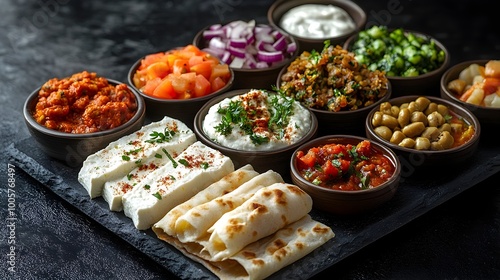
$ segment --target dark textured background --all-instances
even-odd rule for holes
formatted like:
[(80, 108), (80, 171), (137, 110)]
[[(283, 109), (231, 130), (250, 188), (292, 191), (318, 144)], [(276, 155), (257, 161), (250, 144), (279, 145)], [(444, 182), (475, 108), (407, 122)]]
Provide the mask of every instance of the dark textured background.
[[(5, 148), (30, 136), (22, 120), (22, 106), (28, 94), (47, 80), (54, 77), (62, 77), (84, 70), (95, 71), (108, 78), (125, 81), (130, 66), (140, 57), (146, 54), (190, 43), (196, 31), (211, 23), (239, 19), (252, 19), (266, 21), (266, 12), (272, 1), (255, 0), (175, 1), (144, 1), (4, 0), (0, 8), (0, 98), (2, 117), (0, 121), (0, 147)], [(496, 175), (460, 194), (406, 225), (331, 267), (322, 275), (344, 279), (499, 279), (500, 236), (500, 191), (498, 187), (500, 176)], [(16, 168), (16, 255), (17, 274), (10, 274), (6, 271), (7, 235), (6, 223), (0, 224), (0, 279), (169, 279), (174, 278), (168, 271), (58, 197), (37, 181)], [(451, 51), (451, 64), (466, 60), (499, 58), (500, 44), (497, 14), (492, 1), (404, 1), (389, 0), (385, 1), (356, 1), (368, 13), (369, 21), (421, 31), (433, 35)], [(3, 151), (0, 155), (0, 211), (3, 222), (7, 213), (7, 155)], [(387, 12), (389, 3), (399, 3), (400, 11), (391, 15)]]

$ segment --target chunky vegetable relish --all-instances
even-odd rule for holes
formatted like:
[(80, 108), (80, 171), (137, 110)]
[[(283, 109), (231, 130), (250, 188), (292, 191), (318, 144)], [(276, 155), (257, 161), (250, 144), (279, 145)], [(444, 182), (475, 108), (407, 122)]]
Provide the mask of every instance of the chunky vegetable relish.
[(389, 82), (384, 72), (376, 70), (371, 72), (365, 65), (360, 63), (354, 58), (354, 54), (338, 46), (329, 45), (329, 41), (325, 41), (325, 46), (321, 52), (313, 51), (309, 52), (305, 51), (291, 63), (281, 77), (278, 91), (299, 101), (310, 108), (330, 111), (334, 112), (355, 110), (369, 106), (376, 102), (388, 94)]
[(395, 171), (395, 167), (391, 161), (379, 151), (373, 148), (371, 142), (366, 139), (356, 145), (348, 144), (339, 144), (333, 143), (311, 148), (306, 151), (300, 151), (296, 154), (298, 171), (303, 178), (316, 185), (330, 189), (350, 191), (368, 189), (377, 187), (390, 179)]
[(94, 73), (84, 71), (62, 79), (54, 78), (46, 82), (41, 88), (38, 94), (38, 99), (33, 116), (36, 121), (47, 128), (69, 133), (89, 133), (107, 130), (117, 127), (125, 123), (133, 117), (137, 110), (137, 100), (126, 84), (111, 85), (107, 79), (98, 76)]

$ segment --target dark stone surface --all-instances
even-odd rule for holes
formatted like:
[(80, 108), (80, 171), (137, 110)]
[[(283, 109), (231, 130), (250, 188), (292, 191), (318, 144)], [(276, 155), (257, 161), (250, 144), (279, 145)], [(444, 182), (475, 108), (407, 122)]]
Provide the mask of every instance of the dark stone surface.
[[(252, 1), (230, 0), (200, 1), (80, 1), (60, 0), (18, 1), (2, 1), (0, 28), (0, 103), (2, 115), (0, 122), (0, 160), (0, 211), (3, 223), (0, 227), (0, 279), (162, 279), (189, 278), (206, 273), (202, 268), (173, 252), (164, 256), (172, 266), (169, 270), (158, 259), (137, 249), (144, 246), (156, 254), (160, 249), (127, 241), (127, 232), (117, 233), (102, 225), (102, 216), (82, 212), (79, 206), (67, 201), (46, 186), (67, 187), (68, 195), (75, 185), (65, 180), (75, 170), (67, 170), (56, 162), (42, 162), (43, 169), (31, 170), (24, 163), (43, 158), (30, 138), (22, 117), (22, 105), (30, 92), (50, 78), (67, 76), (77, 71), (88, 70), (116, 80), (125, 81), (129, 67), (140, 57), (145, 54), (187, 44), (198, 30), (211, 23), (241, 19), (266, 20), (266, 11), (273, 1), (256, 0)], [(373, 230), (362, 236), (349, 236), (354, 242), (337, 249), (337, 254), (347, 253), (341, 261), (328, 259), (333, 265), (316, 277), (333, 277), (340, 279), (496, 279), (500, 274), (498, 263), (500, 255), (500, 206), (498, 144), (490, 140), (491, 134), (482, 139), (479, 152), (469, 167), (455, 170), (447, 175), (422, 177), (407, 188), (413, 193), (426, 195), (412, 200), (418, 212), (376, 222)], [(357, 1), (369, 15), (369, 21), (421, 31), (432, 35), (446, 45), (451, 54), (451, 64), (470, 59), (498, 59), (500, 44), (496, 9), (492, 9), (493, 1)], [(373, 216), (358, 220), (332, 219), (319, 214), (318, 218), (334, 223), (346, 231), (356, 232), (363, 228)], [(15, 231), (9, 228), (8, 179), (15, 179)], [(8, 273), (9, 235), (15, 233), (16, 273)], [(9, 173), (9, 163), (14, 163), (11, 157), (21, 149), (28, 155)], [(381, 212), (386, 214), (403, 201), (404, 192)], [(283, 273), (278, 277), (299, 278), (311, 272), (305, 272), (295, 276)], [(359, 244), (369, 244), (358, 250)], [(56, 174), (45, 173), (45, 168)], [(310, 264), (314, 271), (319, 266)]]

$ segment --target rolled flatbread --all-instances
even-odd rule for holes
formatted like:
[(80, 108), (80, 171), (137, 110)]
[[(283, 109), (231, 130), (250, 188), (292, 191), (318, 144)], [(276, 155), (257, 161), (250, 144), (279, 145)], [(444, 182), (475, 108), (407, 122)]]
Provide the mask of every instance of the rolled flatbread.
[(299, 220), (279, 230), (273, 234), (248, 245), (234, 255), (222, 261), (212, 262), (191, 252), (192, 248), (192, 243), (183, 243), (171, 237), (166, 237), (165, 241), (170, 243), (179, 250), (187, 257), (200, 263), (222, 280), (235, 280), (239, 279), (244, 280), (258, 280), (263, 279), (269, 276), (283, 268), (304, 257), (327, 242), (335, 236), (331, 228), (319, 222), (312, 219), (309, 214)]
[(258, 175), (241, 185), (233, 191), (205, 203), (197, 205), (178, 218), (175, 224), (175, 236), (182, 242), (193, 242), (198, 240), (208, 233), (208, 229), (221, 217), (226, 213), (238, 207), (246, 201), (260, 189), (275, 183), (284, 182), (280, 174), (271, 170)]
[(207, 258), (211, 261), (221, 261), (230, 257), (238, 252), (246, 246), (260, 239), (270, 235), (282, 228), (298, 220), (308, 214), (312, 209), (312, 200), (310, 196), (297, 186), (285, 183), (276, 183), (262, 188), (242, 204), (233, 210), (226, 213), (216, 221), (208, 231), (210, 234), (209, 240), (200, 242), (204, 249), (211, 257)]
[(159, 221), (153, 225), (152, 229), (157, 235), (164, 233), (171, 235), (176, 235), (175, 228), (176, 221), (188, 211), (198, 205), (205, 203), (225, 194), (231, 192), (259, 174), (249, 163), (232, 172), (222, 178), (209, 186), (186, 201), (178, 205), (171, 210)]

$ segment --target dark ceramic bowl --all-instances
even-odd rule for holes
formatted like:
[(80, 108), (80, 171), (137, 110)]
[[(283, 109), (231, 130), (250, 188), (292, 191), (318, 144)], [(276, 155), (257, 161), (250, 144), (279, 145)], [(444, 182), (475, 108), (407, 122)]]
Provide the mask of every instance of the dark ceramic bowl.
[(297, 40), (300, 50), (300, 54), (304, 51), (313, 51), (311, 50), (321, 51), (323, 48), (325, 40), (329, 40), (332, 45), (340, 45), (342, 46), (346, 39), (365, 27), (367, 16), (364, 10), (353, 1), (345, 0), (278, 0), (273, 3), (268, 10), (267, 14), (267, 18), (270, 24), (275, 27), (286, 32), (280, 24), (282, 18), (286, 12), (295, 7), (306, 4), (313, 4), (332, 5), (340, 8), (346, 11), (352, 18), (355, 24), (355, 29), (350, 32), (341, 35), (337, 37), (317, 38), (311, 38), (290, 34)]
[(139, 68), (144, 57), (142, 57), (133, 64), (128, 73), (128, 85), (131, 87), (141, 95), (144, 100), (146, 108), (146, 117), (151, 121), (158, 121), (162, 119), (166, 116), (176, 119), (188, 125), (188, 127), (192, 129), (193, 120), (196, 113), (207, 101), (216, 96), (231, 89), (233, 85), (234, 73), (230, 67), (231, 77), (224, 87), (216, 91), (201, 97), (195, 97), (187, 99), (167, 99), (157, 98), (146, 94), (136, 87), (133, 81), (133, 77), (137, 70)]
[[(417, 149), (403, 146), (396, 140), (391, 141), (392, 134), (385, 135), (376, 132), (375, 127), (373, 123), (374, 115), (380, 111), (380, 107), (374, 108), (369, 114), (366, 120), (366, 134), (368, 138), (389, 147), (397, 153), (406, 172), (410, 172), (418, 170), (426, 170), (437, 169), (442, 171), (443, 166), (451, 166), (466, 163), (474, 154), (478, 146), (481, 132), (481, 127), (479, 121), (471, 111), (457, 104), (441, 98), (432, 96), (404, 96), (391, 99), (387, 102), (392, 106), (400, 107), (403, 104), (411, 103), (421, 97), (426, 98), (432, 103), (446, 106), (452, 115), (458, 119), (462, 119), (471, 129), (472, 135), (470, 139), (464, 143), (458, 146), (436, 150), (432, 149)], [(392, 131), (398, 130), (402, 132), (407, 132), (398, 124)], [(418, 136), (422, 136), (422, 134), (417, 134), (417, 136), (408, 135), (409, 137), (414, 139)], [(387, 127), (391, 126), (387, 121)]]
[(313, 201), (313, 207), (323, 211), (338, 215), (354, 215), (368, 212), (373, 210), (391, 199), (396, 192), (399, 185), (401, 174), (401, 166), (397, 155), (389, 148), (376, 142), (371, 142), (372, 148), (383, 154), (392, 164), (395, 168), (394, 173), (387, 181), (376, 187), (367, 189), (348, 191), (328, 188), (316, 185), (303, 178), (300, 173), (297, 163), (297, 154), (300, 150), (305, 152), (311, 148), (333, 143), (345, 145), (349, 144), (356, 145), (360, 142), (368, 139), (363, 137), (348, 135), (329, 135), (314, 139), (302, 145), (295, 150), (290, 162), (291, 175), (293, 183), (300, 187), (312, 197)]
[[(271, 67), (249, 69), (251, 68), (230, 67), (234, 73), (234, 79), (231, 89), (240, 89), (255, 88), (272, 90), (272, 87), (279, 72), (280, 72), (284, 65), (288, 64), (293, 58), (297, 56), (299, 50), (297, 41), (293, 37), (283, 33), (286, 37), (287, 43), (292, 43), (296, 45), (296, 49), (288, 55), (280, 62), (274, 63)], [(211, 24), (199, 31), (195, 36), (193, 40), (193, 45), (194, 45), (201, 49), (208, 47), (208, 41), (203, 37), (203, 32), (210, 28)]]
[[(365, 136), (365, 123), (368, 113), (373, 109), (378, 107), (382, 103), (390, 99), (392, 95), (392, 86), (390, 81), (388, 81), (388, 87), (387, 94), (373, 104), (356, 110), (335, 112), (313, 108), (308, 108), (314, 113), (318, 120), (318, 135), (348, 134), (352, 135)], [(280, 88), (281, 76), (287, 71), (287, 67), (284, 67), (278, 76), (276, 83), (277, 88)]]
[[(407, 95), (416, 95), (439, 96), (439, 85), (441, 77), (450, 65), (450, 54), (443, 44), (429, 35), (421, 32), (410, 30), (406, 30), (404, 31), (429, 40), (433, 40), (439, 50), (443, 50), (445, 54), (445, 59), (439, 68), (424, 74), (418, 76), (412, 77), (387, 76), (391, 83), (392, 87), (392, 98)], [(344, 42), (343, 48), (349, 51), (352, 51), (352, 46), (358, 38), (358, 34), (354, 34)]]
[[(40, 147), (47, 155), (64, 162), (69, 166), (74, 167), (78, 166), (90, 155), (104, 148), (111, 142), (117, 140), (123, 136), (133, 133), (141, 128), (145, 119), (145, 105), (142, 97), (133, 89), (131, 89), (137, 101), (137, 112), (128, 122), (118, 127), (104, 131), (99, 132), (78, 134), (74, 133), (66, 133), (47, 128), (41, 125), (32, 117), (32, 113), (35, 109), (38, 98), (38, 94), (41, 88), (40, 86), (30, 94), (24, 104), (23, 112), (25, 121), (29, 131)], [(113, 85), (124, 84), (114, 80), (108, 79), (109, 83)]]
[(288, 163), (293, 152), (300, 145), (312, 139), (316, 136), (318, 124), (315, 115), (310, 113), (311, 121), (311, 126), (309, 130), (299, 141), (286, 147), (272, 150), (260, 151), (249, 151), (233, 148), (229, 148), (213, 141), (206, 133), (203, 128), (205, 117), (208, 113), (211, 107), (215, 106), (224, 99), (247, 93), (251, 89), (238, 89), (216, 96), (204, 105), (195, 116), (194, 127), (194, 132), (199, 140), (208, 146), (218, 150), (232, 159), (236, 169), (246, 164), (250, 164), (259, 172), (265, 172), (269, 170), (273, 170), (281, 174), (286, 178), (290, 172)]
[(489, 107), (468, 103), (459, 99), (457, 95), (456, 95), (448, 89), (448, 84), (452, 81), (459, 78), (460, 72), (465, 69), (472, 64), (477, 64), (483, 67), (489, 60), (473, 60), (469, 61), (465, 61), (457, 64), (449, 68), (443, 75), (440, 82), (440, 88), (441, 98), (448, 100), (468, 109), (478, 118), (480, 122), (483, 127), (483, 132), (489, 131), (493, 131), (494, 127), (500, 125), (500, 108)]

